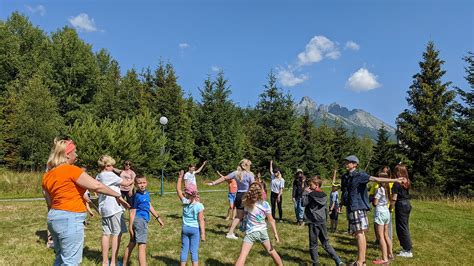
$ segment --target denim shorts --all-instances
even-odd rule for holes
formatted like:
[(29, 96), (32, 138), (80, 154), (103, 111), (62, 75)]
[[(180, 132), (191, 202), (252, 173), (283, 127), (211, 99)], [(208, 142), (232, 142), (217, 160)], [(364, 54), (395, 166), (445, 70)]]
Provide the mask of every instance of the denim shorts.
[(269, 240), (269, 236), (268, 235), (267, 230), (258, 230), (260, 231), (256, 231), (246, 234), (243, 240), (244, 242), (249, 243), (262, 243), (267, 240)]
[(119, 235), (128, 232), (124, 216), (124, 212), (123, 211), (108, 217), (102, 217), (102, 226), (103, 234), (106, 235), (118, 236)]
[(51, 209), (48, 213), (47, 219), (48, 229), (50, 232), (53, 239), (56, 257), (54, 265), (79, 265), (82, 260), (84, 237), (84, 222), (87, 215), (84, 211), (80, 213)]
[(230, 193), (229, 191), (228, 195), (228, 199), (230, 204), (234, 204), (236, 196), (236, 193)]
[(146, 244), (147, 242), (148, 228), (148, 223), (146, 220), (141, 217), (135, 217), (134, 221), (133, 222), (133, 226), (134, 238), (130, 240), (132, 242), (140, 244)]

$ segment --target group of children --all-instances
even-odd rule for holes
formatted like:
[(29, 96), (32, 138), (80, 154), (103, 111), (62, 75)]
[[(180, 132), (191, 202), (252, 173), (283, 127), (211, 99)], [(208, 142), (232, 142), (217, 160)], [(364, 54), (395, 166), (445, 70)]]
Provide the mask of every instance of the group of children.
[[(293, 186), (293, 200), (298, 224), (307, 224), (309, 232), (309, 250), (313, 265), (318, 265), (318, 238), (324, 249), (337, 265), (345, 265), (329, 243), (328, 230), (326, 225), (328, 212), (331, 220), (331, 233), (337, 230), (338, 214), (341, 213), (342, 205), (346, 206), (350, 232), (357, 238), (358, 257), (354, 265), (365, 265), (366, 240), (365, 233), (368, 229), (367, 212), (370, 208), (367, 203), (367, 183), (372, 180), (380, 184), (376, 190), (373, 203), (375, 207), (375, 227), (382, 254), (382, 258), (372, 262), (383, 265), (393, 258), (391, 237), (389, 233), (390, 213), (388, 206), (390, 190), (388, 186), (389, 182), (403, 182), (402, 179), (392, 179), (381, 177), (372, 177), (361, 171), (357, 170), (358, 160), (356, 156), (350, 156), (345, 159), (346, 174), (341, 177), (342, 189), (341, 205), (339, 205), (339, 189), (341, 185), (335, 183), (336, 170), (334, 174), (332, 190), (329, 197), (329, 209), (327, 203), (327, 195), (321, 190), (322, 180), (318, 175), (306, 180), (302, 170), (298, 169)], [(115, 160), (108, 155), (104, 155), (98, 161), (101, 170), (96, 179), (122, 195), (126, 202), (110, 196), (99, 194), (98, 203), (98, 210), (102, 218), (102, 249), (103, 265), (117, 265), (118, 254), (122, 233), (130, 232), (130, 241), (125, 250), (123, 265), (127, 265), (134, 247), (138, 244), (138, 256), (140, 265), (146, 265), (146, 246), (148, 234), (148, 224), (151, 219), (150, 214), (164, 227), (164, 222), (151, 204), (150, 194), (147, 190), (147, 181), (144, 176), (135, 174), (131, 169), (131, 161), (125, 161), (124, 170), (114, 168)], [(235, 265), (244, 265), (253, 243), (261, 243), (277, 265), (282, 265), (282, 260), (271, 244), (267, 231), (266, 218), (270, 225), (277, 243), (280, 241), (274, 219), (275, 205), (280, 209), (281, 195), (284, 186), (279, 169), (273, 169), (272, 162), (269, 167), (272, 174), (272, 208), (266, 200), (266, 187), (260, 176), (255, 180), (250, 170), (250, 161), (244, 159), (242, 168), (224, 177), (220, 173), (221, 178), (208, 184), (213, 185), (226, 180), (229, 184), (229, 206), (227, 219), (238, 219), (245, 234), (240, 255)], [(204, 206), (201, 201), (197, 187), (196, 176), (205, 166), (205, 162), (196, 170), (195, 164), (189, 165), (188, 172), (180, 171), (176, 188), (177, 195), (182, 206), (181, 265), (185, 265), (190, 252), (192, 265), (198, 265), (199, 244), (206, 239), (204, 213)], [(125, 208), (130, 208), (128, 231), (125, 216)], [(248, 181), (244, 194), (242, 183)], [(109, 263), (110, 238), (112, 255)], [(236, 209), (240, 210), (240, 217), (236, 217)], [(184, 193), (181, 187), (184, 179)]]

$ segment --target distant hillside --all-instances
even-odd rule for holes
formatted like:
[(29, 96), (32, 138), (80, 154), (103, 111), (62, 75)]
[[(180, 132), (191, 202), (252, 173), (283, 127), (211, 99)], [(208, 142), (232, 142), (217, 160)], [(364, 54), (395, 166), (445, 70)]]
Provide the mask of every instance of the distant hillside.
[(363, 136), (367, 135), (376, 141), (377, 138), (377, 130), (381, 128), (383, 124), (388, 132), (392, 140), (395, 140), (395, 128), (367, 112), (361, 109), (356, 109), (350, 110), (336, 103), (333, 103), (329, 105), (317, 105), (316, 102), (309, 97), (305, 96), (301, 100), (296, 106), (297, 113), (301, 115), (304, 114), (305, 109), (308, 108), (311, 116), (317, 125), (320, 125), (324, 119), (326, 120), (328, 125), (334, 126), (337, 120), (338, 120), (350, 131), (354, 130), (358, 136)]

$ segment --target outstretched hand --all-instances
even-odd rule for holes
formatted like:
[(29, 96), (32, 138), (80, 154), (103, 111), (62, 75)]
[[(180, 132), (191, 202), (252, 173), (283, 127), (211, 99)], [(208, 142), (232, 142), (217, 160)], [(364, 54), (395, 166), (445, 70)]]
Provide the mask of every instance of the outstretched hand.
[(129, 203), (125, 201), (122, 197), (117, 197), (116, 199), (118, 204), (121, 205), (127, 209), (131, 209), (129, 208), (131, 207)]

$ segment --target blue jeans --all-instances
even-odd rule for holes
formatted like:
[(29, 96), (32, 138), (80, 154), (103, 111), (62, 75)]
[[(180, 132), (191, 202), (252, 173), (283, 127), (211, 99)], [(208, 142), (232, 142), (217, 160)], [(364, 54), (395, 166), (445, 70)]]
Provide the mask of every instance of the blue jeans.
[(302, 205), (302, 198), (298, 199), (299, 198), (295, 198), (295, 201), (294, 206), (296, 218), (297, 222), (301, 222), (303, 221), (304, 213), (304, 207)]
[(52, 209), (48, 213), (47, 222), (49, 231), (50, 231), (53, 239), (55, 252), (56, 252), (56, 257), (54, 265), (79, 265), (82, 260), (84, 237), (84, 225), (83, 223), (86, 217), (86, 213), (79, 213)]
[(192, 262), (198, 262), (198, 252), (200, 241), (200, 232), (198, 227), (192, 227), (184, 225), (183, 224), (182, 231), (182, 244), (180, 260), (182, 262), (186, 262), (187, 260), (189, 250), (191, 253)]

